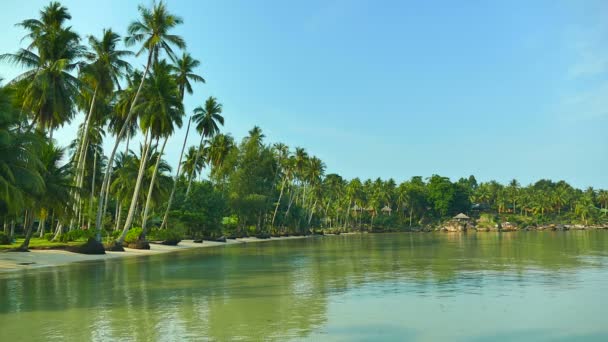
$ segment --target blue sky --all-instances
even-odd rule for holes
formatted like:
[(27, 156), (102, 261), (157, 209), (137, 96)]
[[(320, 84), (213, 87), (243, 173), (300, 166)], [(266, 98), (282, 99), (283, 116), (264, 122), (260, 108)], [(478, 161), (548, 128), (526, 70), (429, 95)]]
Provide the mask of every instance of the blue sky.
[[(240, 140), (254, 124), (262, 128), (269, 142), (281, 141), (292, 147), (301, 146), (327, 163), (327, 172), (336, 172), (347, 178), (391, 177), (401, 181), (416, 175), (440, 174), (455, 179), (473, 174), (481, 181), (518, 179), (525, 185), (540, 178), (563, 179), (576, 186), (608, 187), (608, 34), (608, 3), (602, 1), (373, 1), (167, 1), (171, 11), (183, 17), (185, 23), (177, 30), (188, 42), (188, 51), (202, 62), (200, 70), (208, 84), (195, 86), (195, 94), (185, 99), (188, 113), (209, 96), (216, 96), (223, 104), (227, 131)], [(73, 15), (72, 26), (83, 35), (99, 35), (103, 27), (110, 27), (124, 35), (128, 23), (137, 17), (137, 4), (150, 5), (150, 1), (62, 1)], [(48, 1), (25, 1), (4, 0), (0, 14), (0, 53), (17, 51), (23, 31), (12, 24), (35, 15)], [(167, 159), (175, 166), (186, 127), (169, 140)], [(75, 124), (61, 129), (55, 136), (65, 146), (74, 136)], [(2, 63), (0, 75), (9, 81), (20, 70)], [(190, 144), (196, 144), (197, 137), (191, 137)]]

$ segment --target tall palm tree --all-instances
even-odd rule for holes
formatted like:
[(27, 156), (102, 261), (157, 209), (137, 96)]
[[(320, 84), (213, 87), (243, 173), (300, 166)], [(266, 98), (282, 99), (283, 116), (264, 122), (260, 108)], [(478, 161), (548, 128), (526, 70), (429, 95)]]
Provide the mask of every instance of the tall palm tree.
[(80, 37), (65, 23), (72, 18), (66, 7), (62, 6), (57, 2), (52, 2), (40, 12), (40, 19), (27, 19), (18, 24), (28, 31), (24, 39), (31, 41), (26, 49), (20, 49), (17, 53), (0, 55), (0, 60), (6, 60), (29, 69), (15, 78), (12, 82), (21, 84), (19, 96), (22, 100), (21, 106), (24, 113), (31, 113), (32, 119), (32, 128), (35, 124), (42, 130), (48, 131), (51, 137), (54, 129), (70, 121), (75, 114), (74, 106), (79, 84), (78, 79), (71, 74), (78, 65), (78, 59), (82, 54), (83, 48), (79, 43)]
[(137, 91), (131, 104), (123, 126), (119, 132), (113, 149), (108, 160), (109, 167), (106, 170), (99, 198), (96, 222), (97, 234), (97, 240), (101, 241), (101, 220), (103, 212), (103, 202), (106, 195), (105, 190), (108, 185), (111, 170), (117, 148), (127, 129), (130, 122), (142, 88), (153, 61), (157, 61), (161, 50), (165, 52), (171, 59), (175, 60), (175, 54), (172, 48), (172, 45), (182, 49), (186, 46), (185, 42), (180, 36), (169, 33), (177, 26), (182, 23), (182, 19), (168, 12), (166, 5), (162, 2), (152, 4), (152, 10), (139, 5), (139, 10), (141, 19), (131, 23), (128, 29), (129, 34), (124, 41), (128, 45), (133, 45), (137, 43), (141, 43), (141, 48), (135, 55), (140, 55), (144, 52), (148, 52), (147, 62)]
[[(146, 199), (142, 221), (142, 234), (141, 239), (145, 240), (147, 229), (148, 214), (152, 197), (152, 193), (159, 165), (168, 139), (174, 132), (175, 126), (182, 127), (183, 106), (175, 78), (170, 72), (171, 68), (166, 62), (162, 61), (155, 64), (144, 92), (145, 101), (140, 104), (141, 108), (137, 108), (144, 114), (141, 119), (142, 129), (151, 131), (151, 139), (163, 139), (164, 141), (156, 159), (156, 163), (152, 175), (147, 197)], [(134, 212), (129, 211), (123, 232), (124, 237), (130, 227), (126, 224), (132, 222), (132, 217)]]
[[(201, 136), (199, 147), (199, 152), (197, 154), (193, 165), (197, 165), (200, 157), (200, 149), (202, 149), (204, 139), (214, 137), (220, 130), (219, 125), (224, 126), (224, 118), (221, 114), (222, 112), (222, 106), (215, 97), (209, 97), (206, 101), (204, 107), (199, 106), (194, 109), (194, 113), (192, 119), (196, 124), (196, 130)], [(194, 173), (191, 173), (189, 177), (188, 184), (186, 192), (186, 196), (188, 196), (190, 191)]]
[[(174, 70), (181, 100), (183, 100), (185, 93), (192, 94), (193, 90), (190, 81), (206, 83), (203, 77), (194, 73), (194, 69), (200, 65), (199, 61), (195, 59), (188, 53), (184, 52), (182, 57), (177, 61)], [(178, 178), (180, 174), (180, 170), (183, 156), (189, 133), (192, 118), (189, 118), (187, 128), (182, 147), (174, 180), (173, 188), (169, 198), (161, 226), (161, 229), (166, 226), (169, 212), (171, 208), (177, 185)]]

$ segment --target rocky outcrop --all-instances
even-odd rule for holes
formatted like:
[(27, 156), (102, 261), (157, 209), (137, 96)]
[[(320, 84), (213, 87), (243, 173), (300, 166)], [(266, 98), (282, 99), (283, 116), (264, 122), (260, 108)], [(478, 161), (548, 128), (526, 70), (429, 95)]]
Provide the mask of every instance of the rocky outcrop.
[(463, 232), (467, 231), (467, 223), (463, 222), (460, 222), (453, 220), (447, 222), (442, 226), (440, 230), (442, 231), (451, 232)]

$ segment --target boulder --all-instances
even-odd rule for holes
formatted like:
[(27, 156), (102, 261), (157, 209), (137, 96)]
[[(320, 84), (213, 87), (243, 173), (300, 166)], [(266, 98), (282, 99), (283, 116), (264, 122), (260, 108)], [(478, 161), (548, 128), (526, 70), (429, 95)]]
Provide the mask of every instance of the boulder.
[(66, 249), (72, 252), (84, 254), (90, 254), (94, 255), (105, 254), (105, 249), (103, 244), (92, 237), (87, 240), (87, 242), (79, 246), (73, 246)]
[(124, 252), (124, 250), (123, 245), (117, 242), (117, 241), (113, 241), (108, 244), (104, 246), (106, 251)]
[(451, 220), (453, 221), (448, 221), (441, 229), (442, 231), (453, 232), (462, 232), (467, 230), (467, 226), (466, 223), (462, 223), (455, 221)]
[(213, 241), (220, 242), (224, 242), (225, 244), (226, 240), (226, 237), (224, 236), (222, 236), (218, 238)]
[(148, 241), (144, 240), (139, 240), (139, 239), (132, 243), (128, 244), (128, 248), (137, 249), (148, 250), (150, 249), (150, 245)]

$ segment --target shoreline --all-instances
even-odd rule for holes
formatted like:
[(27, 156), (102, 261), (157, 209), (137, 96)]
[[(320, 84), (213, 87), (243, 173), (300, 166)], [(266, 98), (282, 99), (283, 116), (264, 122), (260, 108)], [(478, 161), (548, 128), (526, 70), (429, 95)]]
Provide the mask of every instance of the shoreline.
[(308, 238), (312, 236), (291, 236), (287, 237), (272, 237), (268, 239), (260, 239), (253, 237), (241, 238), (233, 240), (229, 239), (225, 242), (220, 242), (204, 240), (204, 243), (194, 243), (193, 240), (183, 240), (176, 246), (169, 246), (160, 244), (150, 243), (150, 250), (144, 250), (125, 248), (125, 252), (118, 252), (106, 251), (106, 254), (92, 255), (76, 253), (65, 250), (59, 249), (38, 250), (32, 249), (28, 252), (0, 252), (0, 274), (62, 266), (80, 262), (105, 260), (163, 254), (201, 248), (207, 248), (239, 244), (286, 240), (301, 239)]

